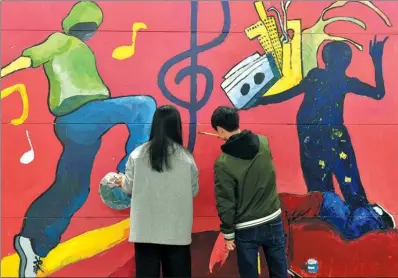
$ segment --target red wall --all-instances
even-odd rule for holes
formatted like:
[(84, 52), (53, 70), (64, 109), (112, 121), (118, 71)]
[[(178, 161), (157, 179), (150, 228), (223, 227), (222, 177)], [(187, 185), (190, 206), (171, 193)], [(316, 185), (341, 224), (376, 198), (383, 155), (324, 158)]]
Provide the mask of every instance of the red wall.
[[(328, 16), (355, 16), (366, 22), (366, 30), (346, 22), (336, 22), (326, 28), (327, 33), (351, 38), (365, 47), (362, 52), (351, 46), (353, 53), (352, 62), (347, 71), (348, 76), (355, 77), (374, 86), (374, 71), (369, 52), (369, 42), (376, 34), (383, 38), (390, 35), (384, 49), (383, 66), (386, 96), (380, 101), (352, 94), (346, 96), (344, 108), (344, 121), (351, 137), (362, 181), (370, 202), (379, 204), (392, 215), (397, 215), (398, 178), (394, 173), (398, 166), (398, 115), (396, 111), (398, 104), (395, 64), (398, 56), (397, 19), (398, 3), (390, 0), (375, 3), (390, 19), (392, 26), (388, 27), (371, 9), (359, 4), (350, 4), (331, 11)], [(98, 3), (104, 14), (103, 23), (88, 44), (95, 54), (98, 71), (114, 97), (130, 95), (152, 95), (158, 105), (169, 103), (158, 87), (158, 74), (163, 64), (172, 57), (187, 50), (190, 46), (191, 4), (187, 2), (160, 1), (119, 2), (106, 1)], [(29, 100), (29, 116), (23, 124), (16, 126), (9, 123), (22, 112), (20, 97), (16, 94), (2, 100), (1, 153), (1, 170), (2, 270), (6, 263), (5, 258), (14, 253), (13, 238), (20, 231), (25, 213), (32, 202), (52, 184), (62, 147), (54, 134), (54, 116), (49, 112), (47, 100), (49, 88), (43, 68), (21, 70), (2, 79), (2, 90), (18, 83), (25, 84)], [(307, 276), (305, 262), (310, 258), (316, 258), (320, 266), (317, 276), (394, 276), (398, 274), (398, 237), (395, 230), (375, 230), (353, 240), (346, 240), (336, 229), (315, 217), (291, 224), (294, 241), (290, 244), (295, 253), (290, 263), (295, 272)], [(299, 141), (296, 129), (296, 115), (304, 96), (299, 96), (291, 100), (278, 104), (253, 108), (241, 112), (241, 126), (269, 137), (277, 173), (278, 191), (305, 195), (307, 191), (300, 164)], [(225, 42), (198, 55), (198, 63), (208, 68), (214, 77), (214, 84), (209, 101), (197, 113), (198, 131), (212, 131), (209, 121), (212, 112), (218, 105), (231, 105), (220, 85), (225, 74), (240, 61), (255, 52), (264, 53), (258, 41), (248, 39), (243, 30), (260, 20), (252, 2), (229, 2), (231, 27)], [(1, 2), (1, 42), (3, 66), (17, 58), (25, 48), (43, 42), (51, 33), (61, 30), (61, 21), (75, 3), (62, 1), (22, 2)], [(128, 216), (128, 211), (115, 211), (105, 206), (98, 195), (99, 182), (106, 173), (115, 171), (118, 161), (124, 156), (124, 147), (128, 134), (125, 126), (121, 125), (111, 129), (103, 138), (101, 147), (95, 159), (91, 177), (91, 192), (83, 207), (74, 216), (61, 241), (66, 241), (83, 233), (119, 222)], [(195, 202), (195, 219), (194, 232), (219, 231), (213, 187), (213, 163), (220, 152), (221, 142), (214, 138), (197, 135), (194, 153), (200, 172), (200, 193)], [(133, 247), (124, 242), (96, 256), (65, 267), (51, 275), (56, 276), (109, 276), (116, 271), (129, 276), (133, 271)], [(223, 24), (221, 3), (213, 1), (199, 3), (198, 16), (198, 44), (206, 43), (219, 35)], [(208, 269), (210, 253), (218, 232), (195, 234), (193, 246), (194, 276), (210, 275)], [(288, 19), (301, 19), (303, 29), (312, 26), (330, 2), (293, 2), (288, 11)], [(190, 81), (188, 77), (178, 85), (174, 83), (176, 73), (191, 62), (187, 59), (171, 68), (166, 77), (166, 83), (170, 91), (179, 98), (189, 101)], [(121, 61), (112, 58), (112, 52), (118, 46), (128, 44), (131, 38), (131, 27), (133, 22), (145, 22), (147, 30), (138, 31), (135, 56)], [(25, 130), (28, 130), (35, 154), (34, 160), (26, 165), (20, 163), (20, 156), (30, 149)], [(237, 275), (232, 256), (215, 276)], [(188, 141), (189, 112), (179, 106), (184, 122), (184, 136)], [(197, 79), (199, 99), (205, 87), (205, 79), (200, 74)], [(280, 2), (270, 2), (269, 6), (280, 8)], [(321, 68), (323, 64), (319, 52), (318, 58)], [(335, 181), (337, 192), (339, 187)]]

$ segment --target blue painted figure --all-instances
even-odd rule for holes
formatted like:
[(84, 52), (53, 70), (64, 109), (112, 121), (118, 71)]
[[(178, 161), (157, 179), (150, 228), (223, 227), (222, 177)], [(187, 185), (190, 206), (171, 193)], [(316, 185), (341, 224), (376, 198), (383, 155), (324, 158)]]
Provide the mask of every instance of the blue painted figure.
[(354, 151), (348, 131), (344, 125), (343, 114), (344, 100), (347, 93), (353, 93), (379, 100), (383, 98), (385, 94), (382, 66), (383, 49), (388, 37), (381, 41), (370, 41), (370, 53), (375, 69), (376, 87), (347, 76), (346, 71), (351, 62), (352, 54), (351, 48), (345, 42), (331, 42), (325, 45), (322, 53), (325, 69), (318, 68), (312, 69), (300, 84), (282, 93), (261, 98), (256, 105), (264, 105), (283, 102), (304, 93), (304, 99), (297, 114), (297, 126), (299, 138), (301, 165), (306, 184), (309, 192), (317, 191), (327, 193), (335, 192), (332, 178), (334, 174), (346, 202), (336, 200), (339, 196), (325, 194), (324, 207), (322, 211), (324, 219), (337, 227), (347, 238), (355, 238), (368, 231), (396, 227), (390, 214), (378, 205), (370, 205), (361, 181)]
[(47, 40), (37, 45), (25, 49), (20, 57), (1, 70), (1, 77), (26, 68), (43, 66), (48, 79), (50, 92), (48, 101), (50, 110), (56, 118), (54, 126), (56, 135), (63, 146), (63, 151), (58, 162), (55, 181), (46, 191), (33, 202), (26, 213), (22, 229), (19, 235), (15, 237), (14, 245), (20, 259), (19, 277), (36, 277), (41, 268), (42, 262), (41, 258), (47, 256), (50, 251), (58, 245), (74, 214), (83, 206), (90, 192), (90, 178), (94, 160), (101, 144), (101, 137), (116, 124), (124, 124), (128, 127), (129, 135), (126, 146), (126, 155), (120, 162), (118, 166), (118, 172), (124, 172), (128, 156), (135, 148), (148, 140), (153, 115), (156, 109), (156, 102), (151, 96), (131, 96), (115, 98), (111, 98), (109, 90), (103, 82), (97, 70), (94, 54), (85, 42), (93, 35), (103, 20), (102, 11), (96, 3), (91, 1), (81, 1), (74, 5), (70, 12), (62, 22), (64, 32), (57, 32), (50, 35)]

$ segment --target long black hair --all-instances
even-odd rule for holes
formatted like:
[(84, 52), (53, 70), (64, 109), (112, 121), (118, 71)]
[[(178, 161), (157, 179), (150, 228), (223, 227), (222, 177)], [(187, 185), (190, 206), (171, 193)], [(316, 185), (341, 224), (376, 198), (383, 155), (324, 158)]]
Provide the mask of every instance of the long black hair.
[(167, 170), (171, 168), (170, 161), (170, 150), (173, 150), (174, 143), (181, 145), (183, 145), (182, 132), (182, 124), (179, 111), (173, 105), (165, 105), (157, 108), (154, 114), (149, 141), (149, 147), (148, 147), (150, 162), (152, 169), (162, 173), (165, 166)]

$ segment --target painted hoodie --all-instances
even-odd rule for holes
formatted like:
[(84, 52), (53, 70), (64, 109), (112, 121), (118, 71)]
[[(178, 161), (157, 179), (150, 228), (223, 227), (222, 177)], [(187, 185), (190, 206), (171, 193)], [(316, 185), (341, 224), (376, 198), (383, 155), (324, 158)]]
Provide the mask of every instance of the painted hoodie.
[(44, 42), (24, 50), (22, 56), (31, 58), (33, 68), (43, 65), (47, 77), (49, 82), (49, 99), (48, 101), (51, 112), (56, 116), (62, 116), (72, 112), (90, 101), (109, 98), (109, 90), (103, 82), (98, 72), (94, 54), (84, 41), (90, 38), (95, 32), (103, 20), (103, 15), (102, 11), (96, 3), (89, 1), (83, 1), (74, 5), (71, 10), (62, 23), (64, 33), (57, 32), (50, 35)]

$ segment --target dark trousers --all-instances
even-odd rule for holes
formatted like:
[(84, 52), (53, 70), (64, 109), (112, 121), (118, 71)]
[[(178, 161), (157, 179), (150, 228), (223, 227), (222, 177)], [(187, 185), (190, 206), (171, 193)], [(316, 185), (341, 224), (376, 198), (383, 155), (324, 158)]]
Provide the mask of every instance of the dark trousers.
[(269, 271), (269, 276), (272, 278), (287, 278), (287, 258), (285, 252), (286, 241), (285, 237), (284, 228), (282, 222), (281, 217), (278, 218), (270, 222), (257, 227), (236, 231), (236, 237), (237, 257), (239, 272), (241, 278), (259, 278), (258, 269), (258, 256), (259, 248), (262, 247), (264, 251)]
[(163, 277), (191, 277), (191, 260), (190, 245), (179, 246), (175, 245), (165, 245), (141, 243), (135, 243), (135, 251), (136, 273), (136, 278), (153, 277), (160, 277), (161, 271), (162, 270)]

